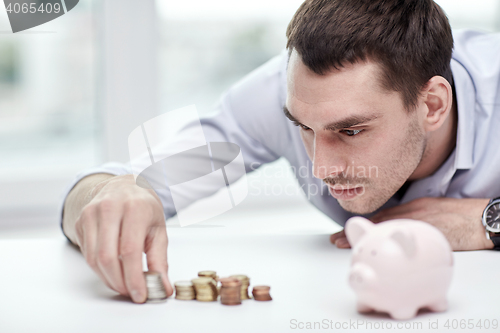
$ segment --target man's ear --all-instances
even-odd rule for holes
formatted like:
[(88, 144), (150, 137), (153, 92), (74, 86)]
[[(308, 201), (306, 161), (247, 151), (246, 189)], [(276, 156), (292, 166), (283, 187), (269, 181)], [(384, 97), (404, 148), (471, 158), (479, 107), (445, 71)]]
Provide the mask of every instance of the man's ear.
[(412, 258), (416, 255), (417, 249), (416, 242), (412, 233), (407, 230), (396, 230), (391, 236), (391, 237), (401, 248), (405, 254), (408, 258)]
[(426, 84), (422, 91), (423, 101), (426, 107), (426, 111), (424, 115), (424, 124), (426, 132), (431, 132), (440, 128), (448, 116), (452, 109), (453, 103), (453, 92), (450, 83), (444, 78), (440, 76), (434, 76)]
[(357, 244), (360, 240), (370, 229), (374, 227), (374, 224), (369, 220), (360, 216), (351, 217), (346, 223), (344, 230), (349, 243), (352, 247)]

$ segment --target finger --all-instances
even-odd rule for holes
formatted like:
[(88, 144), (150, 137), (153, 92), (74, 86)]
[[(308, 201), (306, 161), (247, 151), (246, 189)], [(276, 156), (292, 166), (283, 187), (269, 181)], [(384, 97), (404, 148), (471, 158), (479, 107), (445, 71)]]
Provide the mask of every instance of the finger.
[(118, 204), (109, 202), (102, 202), (98, 210), (97, 244), (96, 245), (97, 264), (103, 275), (111, 286), (122, 295), (129, 296), (123, 278), (121, 263), (119, 260), (118, 246), (119, 242), (120, 226), (122, 214), (122, 210)]
[(148, 218), (138, 206), (133, 209), (125, 209), (121, 226), (121, 236), (119, 242), (119, 249), (125, 285), (129, 294), (134, 302), (139, 303), (145, 303), (147, 296), (146, 286), (142, 267), (142, 254), (144, 250), (144, 245), (146, 236), (145, 225), (142, 221)]
[(168, 269), (167, 252), (168, 240), (165, 223), (164, 221), (160, 221), (158, 225), (152, 227), (146, 240), (145, 250), (147, 259), (148, 267), (149, 271), (155, 271), (161, 273), (163, 283), (166, 289), (167, 295), (170, 296), (173, 294), (173, 289), (168, 276)]
[(387, 216), (384, 211), (383, 211), (376, 214), (369, 218), (368, 218), (371, 222), (376, 223), (382, 222), (385, 221)]
[(80, 249), (87, 263), (92, 269), (99, 277), (109, 288), (114, 289), (109, 283), (102, 273), (96, 263), (96, 247), (97, 229), (95, 223), (95, 215), (93, 211), (89, 209), (83, 212), (79, 223), (81, 227), (77, 228), (81, 230), (80, 234), (81, 234), (79, 242), (80, 242)]
[(330, 239), (331, 243), (335, 244), (336, 240), (340, 238), (346, 237), (345, 232), (346, 231), (342, 230), (339, 232), (335, 233), (330, 236)]
[(336, 244), (337, 248), (350, 248), (350, 245), (346, 237), (342, 237), (344, 238), (338, 238), (335, 242), (335, 246)]
[(83, 255), (84, 253), (84, 235), (81, 218), (80, 216), (75, 222), (76, 239), (78, 247), (79, 247)]

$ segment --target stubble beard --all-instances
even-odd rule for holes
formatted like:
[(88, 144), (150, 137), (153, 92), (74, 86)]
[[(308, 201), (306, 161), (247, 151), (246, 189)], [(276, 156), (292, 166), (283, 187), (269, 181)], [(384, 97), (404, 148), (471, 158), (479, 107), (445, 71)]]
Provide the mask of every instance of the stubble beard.
[(338, 201), (341, 207), (345, 210), (352, 213), (362, 215), (372, 213), (384, 205), (404, 184), (419, 165), (423, 157), (426, 150), (427, 142), (425, 135), (418, 126), (418, 117), (411, 115), (413, 118), (410, 122), (407, 133), (398, 152), (392, 158), (388, 168), (381, 168), (382, 174), (374, 180), (369, 180), (363, 194), (351, 201)]

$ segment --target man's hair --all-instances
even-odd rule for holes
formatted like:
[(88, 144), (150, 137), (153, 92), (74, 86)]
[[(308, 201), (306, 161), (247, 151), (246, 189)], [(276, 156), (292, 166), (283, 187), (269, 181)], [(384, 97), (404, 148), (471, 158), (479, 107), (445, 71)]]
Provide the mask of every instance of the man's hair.
[(440, 75), (452, 83), (450, 64), (453, 46), (453, 38), (448, 20), (441, 8), (431, 0), (306, 0), (297, 11), (288, 26), (286, 34), (288, 40), (287, 47), (290, 54), (295, 49), (302, 61), (310, 70), (321, 75), (350, 63), (371, 60), (380, 64), (382, 69), (381, 86), (387, 90), (400, 92), (406, 109), (410, 111), (416, 107), (420, 91), (433, 76)]

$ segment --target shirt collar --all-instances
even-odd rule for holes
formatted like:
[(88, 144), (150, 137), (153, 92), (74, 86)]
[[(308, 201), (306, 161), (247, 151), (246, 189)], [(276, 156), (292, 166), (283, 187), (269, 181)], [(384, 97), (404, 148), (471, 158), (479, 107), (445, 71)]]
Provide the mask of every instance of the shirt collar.
[(462, 64), (453, 58), (451, 64), (456, 95), (458, 117), (456, 151), (454, 169), (470, 169), (473, 165), (474, 130), (474, 116), (476, 92), (472, 79), (468, 72)]

